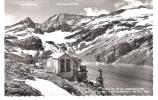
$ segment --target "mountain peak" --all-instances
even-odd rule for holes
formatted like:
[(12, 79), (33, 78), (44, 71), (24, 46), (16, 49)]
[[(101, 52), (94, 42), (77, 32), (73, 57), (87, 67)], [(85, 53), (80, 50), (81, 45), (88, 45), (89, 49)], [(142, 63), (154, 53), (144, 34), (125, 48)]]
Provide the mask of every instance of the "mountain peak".
[(68, 17), (77, 16), (79, 15), (65, 13), (59, 13), (54, 16), (57, 18), (63, 18)]
[(23, 20), (31, 20), (31, 18), (29, 17), (27, 17)]
[(24, 24), (28, 27), (34, 27), (35, 25), (35, 24), (30, 17), (26, 17), (26, 18), (18, 23), (23, 24)]
[(21, 21), (24, 23), (34, 23), (30, 17), (27, 17), (23, 20)]

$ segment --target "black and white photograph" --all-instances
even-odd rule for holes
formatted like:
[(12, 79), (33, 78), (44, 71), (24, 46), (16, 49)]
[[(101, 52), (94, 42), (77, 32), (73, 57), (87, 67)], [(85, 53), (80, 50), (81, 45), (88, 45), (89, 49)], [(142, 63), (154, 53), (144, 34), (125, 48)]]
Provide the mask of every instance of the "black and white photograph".
[(153, 68), (157, 66), (153, 66), (153, 0), (4, 0), (5, 25), (4, 28), (4, 96), (9, 97), (21, 97), (25, 96), (29, 97), (66, 96), (153, 96)]

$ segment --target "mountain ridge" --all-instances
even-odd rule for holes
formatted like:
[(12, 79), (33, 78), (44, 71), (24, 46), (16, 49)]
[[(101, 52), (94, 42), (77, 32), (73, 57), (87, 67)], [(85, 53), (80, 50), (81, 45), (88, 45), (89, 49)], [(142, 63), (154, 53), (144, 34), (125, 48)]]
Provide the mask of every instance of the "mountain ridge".
[[(125, 60), (127, 57), (128, 59), (132, 58), (132, 54), (135, 53), (141, 52), (138, 54), (142, 54), (144, 51), (146, 54), (140, 58), (138, 58), (142, 60), (139, 63), (135, 61), (131, 63), (136, 64), (143, 64), (149, 61), (149, 65), (152, 65), (151, 61), (152, 57), (152, 42), (153, 38), (152, 27), (152, 9), (144, 6), (139, 6), (139, 7), (127, 9), (122, 9), (112, 12), (108, 14), (102, 14), (98, 16), (86, 16), (71, 14), (60, 13), (52, 16), (42, 23), (36, 23), (34, 22), (28, 17), (18, 23), (6, 27), (6, 33), (9, 35), (13, 33), (15, 33), (11, 36), (15, 36), (19, 37), (18, 34), (23, 34), (23, 37), (29, 35), (27, 34), (31, 34), (31, 36), (36, 36), (43, 41), (41, 37), (41, 35), (45, 34), (46, 33), (53, 34), (53, 32), (57, 32), (58, 30), (62, 31), (61, 34), (62, 36), (62, 32), (69, 32), (72, 34), (68, 34), (65, 38), (66, 39), (75, 39), (75, 41), (71, 42), (69, 42), (69, 46), (66, 47), (69, 48), (73, 51), (76, 51), (80, 57), (89, 61), (89, 60), (108, 63), (130, 63), (130, 60)], [(145, 57), (149, 58), (148, 61), (144, 59), (146, 58)], [(66, 42), (65, 45), (67, 45)], [(13, 35), (16, 34), (18, 35)]]

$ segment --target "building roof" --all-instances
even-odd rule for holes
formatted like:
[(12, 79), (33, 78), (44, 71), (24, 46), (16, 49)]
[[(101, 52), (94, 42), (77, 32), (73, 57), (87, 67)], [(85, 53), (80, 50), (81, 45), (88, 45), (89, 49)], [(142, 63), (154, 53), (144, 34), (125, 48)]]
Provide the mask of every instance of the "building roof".
[(67, 53), (54, 53), (50, 55), (51, 57), (57, 59), (64, 55), (65, 54)]
[[(76, 62), (80, 61), (79, 60), (79, 58), (77, 57), (75, 57), (66, 53), (54, 53), (51, 55), (49, 56), (56, 59), (58, 59), (64, 55), (68, 55), (70, 57)], [(80, 58), (80, 60), (81, 60), (81, 59)]]

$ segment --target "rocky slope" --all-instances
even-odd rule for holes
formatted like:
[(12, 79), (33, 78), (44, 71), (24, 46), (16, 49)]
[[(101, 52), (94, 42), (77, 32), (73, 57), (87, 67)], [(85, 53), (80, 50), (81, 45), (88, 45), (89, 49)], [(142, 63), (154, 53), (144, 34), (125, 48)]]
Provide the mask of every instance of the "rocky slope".
[(107, 15), (101, 15), (87, 23), (81, 28), (79, 28), (77, 33), (76, 33), (65, 38), (74, 38), (77, 40), (72, 44), (74, 45), (78, 45), (81, 50), (80, 52), (79, 50), (79, 55), (87, 61), (95, 61), (109, 63), (117, 63), (138, 64), (143, 64), (152, 65), (152, 43), (153, 39), (152, 26), (152, 9), (145, 7), (141, 6), (137, 8), (126, 9), (122, 9), (115, 12), (113, 12)]
[(5, 62), (5, 96), (40, 96), (42, 95), (41, 92), (34, 88), (24, 83), (25, 79), (35, 80), (34, 79), (34, 78), (31, 72), (31, 67), (32, 69), (33, 65), (26, 65), (21, 63), (10, 61), (12, 60), (6, 59)]

